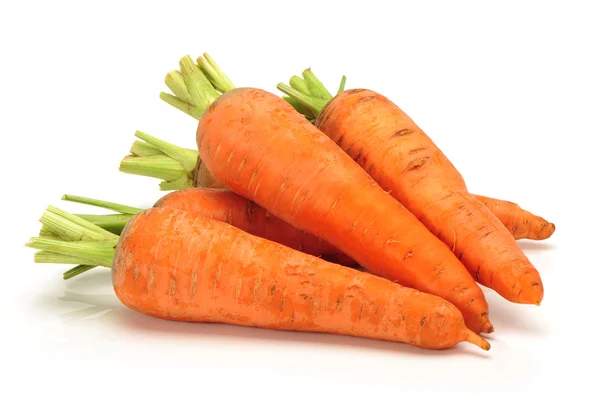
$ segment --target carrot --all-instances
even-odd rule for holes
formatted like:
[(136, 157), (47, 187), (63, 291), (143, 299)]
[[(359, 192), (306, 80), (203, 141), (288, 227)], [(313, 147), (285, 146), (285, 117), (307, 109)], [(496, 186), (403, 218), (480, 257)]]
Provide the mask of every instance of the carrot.
[[(219, 188), (226, 188), (226, 186), (210, 173), (202, 163), (197, 150), (183, 148), (166, 142), (141, 131), (136, 131), (135, 136), (140, 139), (135, 141), (130, 150), (130, 154), (123, 158), (120, 165), (120, 170), (125, 173), (159, 178), (163, 180), (159, 186), (162, 191), (183, 189), (192, 187)], [(554, 233), (555, 225), (541, 217), (521, 208), (516, 203), (479, 195), (473, 195), (481, 202), (495, 215), (516, 239), (545, 240)], [(194, 162), (191, 163), (179, 162), (187, 159)]]
[[(356, 265), (354, 261), (326, 242), (310, 234), (296, 228), (277, 218), (255, 203), (240, 196), (228, 189), (189, 188), (171, 192), (160, 198), (153, 206), (158, 207), (167, 207), (187, 211), (203, 217), (224, 222), (253, 235), (267, 239), (320, 258), (348, 266)], [(127, 222), (134, 215), (144, 210), (95, 199), (66, 194), (61, 199), (109, 209), (122, 214), (104, 216), (92, 215), (82, 215), (83, 219), (96, 223), (100, 226), (109, 227), (115, 233), (120, 234), (118, 227), (122, 230)], [(42, 226), (42, 233), (49, 233), (48, 229)]]
[(209, 218), (228, 223), (248, 233), (279, 243), (288, 247), (344, 265), (356, 265), (353, 260), (328, 243), (273, 216), (266, 210), (255, 203), (238, 195), (229, 189), (191, 188), (173, 192), (166, 195), (156, 202), (155, 206), (166, 206), (191, 212)]
[(397, 285), (388, 280), (328, 262), (270, 241), (249, 234), (228, 224), (199, 216), (190, 212), (164, 207), (154, 207), (135, 215), (128, 223), (119, 237), (53, 206), (42, 216), (42, 221), (58, 232), (74, 234), (63, 239), (33, 238), (26, 245), (43, 253), (52, 253), (71, 262), (78, 259), (83, 264), (93, 264), (112, 268), (113, 289), (118, 299), (127, 307), (142, 314), (166, 320), (209, 323), (220, 323), (279, 330), (331, 333), (405, 343), (427, 349), (445, 349), (462, 342), (470, 342), (488, 351), (489, 343), (468, 329), (459, 310), (442, 298)]
[[(162, 179), (159, 188), (164, 191), (195, 187), (222, 188), (227, 187), (210, 173), (202, 161), (197, 150), (177, 146), (140, 131), (134, 134), (140, 139), (135, 141), (130, 150), (130, 154), (121, 161), (120, 170), (125, 173), (147, 176)], [(516, 239), (525, 238), (536, 240), (542, 240), (551, 236), (554, 230), (554, 225), (510, 202), (476, 195), (474, 196), (485, 204), (500, 220)], [(199, 66), (202, 71), (209, 75), (209, 81), (223, 92), (236, 88), (225, 73), (220, 69), (209, 55), (205, 54), (205, 57), (198, 57)], [(173, 71), (166, 75), (165, 82), (175, 93), (182, 95), (185, 99), (190, 100), (181, 72)], [(308, 107), (291, 97), (283, 97), (310, 121), (314, 121), (316, 117)], [(162, 93), (163, 99), (185, 111), (190, 110), (190, 105), (182, 106), (178, 98)], [(298, 77), (292, 77), (291, 84), (295, 87), (308, 93), (308, 88), (303, 80)], [(340, 85), (340, 91), (345, 87), (345, 75)], [(191, 114), (196, 118), (200, 118), (201, 113)]]
[[(463, 313), (468, 327), (477, 332), (491, 332), (493, 328), (489, 320), (487, 302), (482, 292), (468, 272), (447, 247), (421, 224), (416, 217), (385, 191), (358, 165), (332, 141), (286, 102), (274, 94), (256, 88), (235, 88), (209, 100), (199, 97), (189, 105), (197, 113), (203, 104), (204, 110), (200, 117), (197, 132), (197, 143), (202, 161), (213, 175), (238, 194), (257, 203), (277, 217), (328, 242), (352, 258), (367, 271), (418, 290), (442, 297), (455, 305)], [(198, 77), (199, 70), (189, 57), (184, 57), (180, 63), (187, 86), (203, 87), (206, 81)], [(207, 89), (204, 98), (211, 93)]]
[(347, 90), (334, 96), (324, 94), (326, 90), (310, 70), (306, 70), (303, 78), (319, 89), (314, 96), (308, 96), (284, 84), (279, 83), (278, 88), (288, 95), (295, 96), (313, 110), (316, 116), (315, 125), (326, 134), (370, 175), (380, 185), (424, 223), (429, 230), (446, 243), (479, 283), (493, 289), (509, 301), (528, 304), (540, 304), (543, 297), (543, 285), (539, 274), (517, 244), (514, 238), (497, 217), (468, 191), (462, 176), (430, 138), (394, 103), (379, 93), (364, 89)]
[(515, 239), (520, 239), (543, 240), (548, 238), (555, 232), (555, 225), (541, 217), (521, 208), (518, 204), (511, 202), (487, 197), (479, 195), (474, 195), (476, 199), (483, 203), (502, 223), (509, 231)]

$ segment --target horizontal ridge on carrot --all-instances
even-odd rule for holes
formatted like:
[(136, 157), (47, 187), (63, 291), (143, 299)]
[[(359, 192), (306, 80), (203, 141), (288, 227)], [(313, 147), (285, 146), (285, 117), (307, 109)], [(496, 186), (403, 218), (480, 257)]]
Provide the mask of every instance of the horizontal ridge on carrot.
[(49, 207), (40, 220), (57, 236), (31, 238), (27, 245), (45, 255), (54, 255), (56, 263), (79, 261), (82, 266), (103, 266), (111, 268), (113, 288), (118, 299), (127, 307), (142, 314), (167, 320), (209, 323), (221, 323), (278, 330), (330, 333), (405, 343), (428, 349), (447, 349), (461, 342), (470, 342), (486, 350), (490, 348), (489, 343), (467, 328), (462, 315), (456, 307), (439, 297), (404, 287), (382, 278), (328, 262), (245, 232), (226, 223), (202, 217), (190, 212), (164, 207), (154, 207), (134, 215), (118, 236), (55, 207)]
[(516, 303), (539, 304), (543, 297), (543, 286), (539, 273), (521, 250), (513, 237), (496, 216), (468, 191), (462, 176), (430, 138), (395, 104), (383, 95), (368, 89), (347, 90), (334, 96), (324, 96), (325, 89), (309, 68), (303, 73), (304, 80), (311, 83), (307, 86), (321, 89), (312, 96), (280, 83), (278, 89), (310, 108), (316, 117), (314, 124), (342, 149), (380, 185), (409, 210), (449, 247), (479, 283), (493, 289), (506, 299)]
[[(200, 116), (197, 133), (197, 143), (202, 162), (217, 179), (238, 194), (255, 202), (277, 217), (330, 243), (352, 258), (368, 271), (406, 286), (444, 298), (456, 306), (463, 314), (468, 327), (477, 332), (491, 332), (493, 328), (489, 320), (487, 301), (473, 278), (454, 254), (411, 213), (384, 190), (358, 165), (332, 141), (285, 101), (274, 94), (255, 88), (235, 88), (215, 97), (210, 88), (195, 99), (170, 99), (170, 104), (178, 104), (181, 110), (193, 110), (193, 115)], [(203, 88), (211, 85), (190, 58), (185, 56), (180, 62), (181, 74), (187, 87)]]

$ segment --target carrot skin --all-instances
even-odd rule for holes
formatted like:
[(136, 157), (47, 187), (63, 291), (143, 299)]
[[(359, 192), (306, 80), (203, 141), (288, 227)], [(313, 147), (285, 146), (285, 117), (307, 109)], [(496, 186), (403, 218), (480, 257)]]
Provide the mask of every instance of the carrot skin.
[(225, 222), (253, 235), (277, 242), (291, 248), (319, 257), (326, 260), (348, 266), (356, 264), (353, 260), (328, 243), (277, 218), (255, 203), (240, 196), (227, 188), (189, 188), (172, 192), (160, 198), (154, 205), (182, 209), (212, 219)]
[(491, 211), (468, 192), (465, 182), (459, 172), (433, 142), (398, 106), (382, 95), (371, 90), (355, 89), (337, 95), (323, 109), (315, 124), (334, 141), (386, 190), (406, 207), (452, 250), (478, 282), (497, 291), (501, 295), (512, 302), (532, 304), (539, 304), (543, 297), (543, 285), (538, 272), (518, 246), (514, 238)]
[(189, 212), (165, 207), (154, 207), (135, 216), (126, 226), (117, 245), (112, 271), (113, 286), (119, 300), (131, 309), (150, 316), (177, 321), (223, 323), (280, 330), (332, 333), (405, 343), (428, 349), (446, 349), (466, 340), (489, 350), (489, 344), (468, 329), (459, 310), (441, 298), (398, 285), (382, 278), (328, 262), (259, 237), (251, 235), (226, 223), (202, 217)]
[(541, 217), (521, 208), (515, 203), (503, 200), (496, 199), (479, 195), (474, 196), (486, 206), (502, 223), (506, 227), (516, 240), (520, 239), (541, 240), (545, 240), (552, 236), (555, 230), (555, 225)]
[(262, 90), (250, 88), (238, 88), (223, 94), (203, 115), (198, 124), (197, 143), (202, 161), (219, 180), (238, 194), (255, 202), (287, 223), (311, 233), (327, 241), (352, 258), (369, 272), (413, 288), (442, 297), (455, 305), (464, 314), (467, 325), (475, 332), (492, 332), (487, 303), (481, 290), (468, 272), (453, 253), (418, 221), (416, 217), (385, 191), (358, 165), (332, 141), (282, 99)]

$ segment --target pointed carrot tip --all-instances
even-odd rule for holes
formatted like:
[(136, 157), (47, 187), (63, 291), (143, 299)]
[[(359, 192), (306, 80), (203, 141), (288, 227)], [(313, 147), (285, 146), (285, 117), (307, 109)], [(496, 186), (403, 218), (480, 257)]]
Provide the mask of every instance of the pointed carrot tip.
[(481, 316), (486, 320), (481, 324), (479, 331), (479, 333), (486, 333), (488, 334), (494, 332), (494, 328), (492, 324), (487, 316), (487, 314)]
[(465, 338), (466, 341), (475, 345), (486, 351), (490, 350), (491, 346), (487, 341), (477, 334), (472, 331), (468, 330), (467, 330)]

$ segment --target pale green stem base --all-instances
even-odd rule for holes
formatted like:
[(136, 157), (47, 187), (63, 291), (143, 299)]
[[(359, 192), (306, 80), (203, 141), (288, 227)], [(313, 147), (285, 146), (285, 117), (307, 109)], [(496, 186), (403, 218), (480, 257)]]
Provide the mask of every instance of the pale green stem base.
[[(300, 113), (306, 116), (309, 120), (314, 121), (328, 102), (333, 98), (333, 95), (329, 92), (318, 78), (314, 74), (311, 69), (305, 69), (302, 74), (302, 78), (298, 76), (293, 76), (289, 81), (289, 85), (280, 82), (276, 87), (288, 96), (282, 97), (289, 103)], [(342, 76), (337, 93), (344, 92), (346, 81), (346, 77)]]
[(114, 249), (118, 242), (120, 233), (132, 217), (144, 210), (125, 205), (73, 195), (65, 194), (62, 199), (68, 201), (108, 209), (119, 213), (116, 214), (104, 215), (83, 214), (75, 215), (50, 205), (40, 219), (42, 226), (39, 236), (30, 239), (26, 246), (39, 250), (34, 254), (34, 262), (39, 263), (64, 264), (78, 264), (77, 266), (63, 273), (63, 279), (69, 279), (88, 271), (97, 266), (111, 267), (114, 256)]
[(172, 93), (160, 92), (160, 98), (165, 102), (192, 117), (199, 120), (205, 111), (221, 94), (236, 87), (229, 78), (208, 54), (204, 52), (203, 56), (197, 58), (196, 64), (189, 55), (184, 57), (179, 62), (180, 70), (175, 70), (168, 73), (165, 77), (165, 83)]
[(125, 173), (161, 179), (159, 186), (162, 191), (178, 190), (194, 186), (194, 178), (196, 171), (196, 167), (199, 162), (199, 152), (196, 150), (179, 147), (145, 133), (138, 131), (134, 134), (140, 139), (135, 141), (130, 150), (130, 155), (123, 158), (120, 164), (120, 171)]

